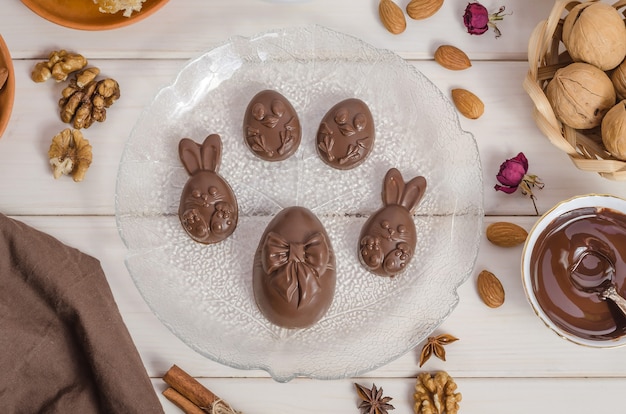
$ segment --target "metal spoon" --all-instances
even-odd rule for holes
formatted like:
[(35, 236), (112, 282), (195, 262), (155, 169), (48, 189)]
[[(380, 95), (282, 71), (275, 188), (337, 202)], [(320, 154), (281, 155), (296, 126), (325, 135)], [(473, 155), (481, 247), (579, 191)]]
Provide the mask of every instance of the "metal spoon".
[(614, 262), (603, 251), (590, 248), (585, 248), (582, 252), (578, 254), (578, 258), (569, 270), (570, 278), (575, 286), (581, 290), (590, 293), (597, 293), (604, 300), (609, 299), (614, 302), (624, 315), (626, 315), (626, 299), (621, 296), (617, 291), (613, 281), (615, 273), (615, 269)]

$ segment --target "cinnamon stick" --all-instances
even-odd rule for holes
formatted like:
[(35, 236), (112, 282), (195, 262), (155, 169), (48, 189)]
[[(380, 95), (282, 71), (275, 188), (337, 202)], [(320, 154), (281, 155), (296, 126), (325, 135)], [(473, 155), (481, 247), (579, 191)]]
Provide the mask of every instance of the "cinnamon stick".
[(198, 407), (203, 408), (211, 407), (219, 398), (209, 390), (202, 385), (198, 381), (176, 365), (174, 365), (163, 375), (163, 380), (171, 387)]
[(206, 414), (206, 412), (200, 408), (188, 399), (173, 388), (169, 387), (162, 392), (165, 397), (179, 408), (186, 414)]

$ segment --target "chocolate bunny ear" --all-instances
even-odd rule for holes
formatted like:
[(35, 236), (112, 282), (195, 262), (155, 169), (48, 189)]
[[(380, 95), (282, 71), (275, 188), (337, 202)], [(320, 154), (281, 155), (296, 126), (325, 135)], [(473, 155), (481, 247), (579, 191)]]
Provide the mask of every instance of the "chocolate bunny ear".
[(210, 134), (201, 145), (188, 138), (183, 138), (179, 143), (179, 156), (187, 172), (192, 175), (201, 170), (206, 170), (216, 172), (219, 168), (221, 160), (221, 151), (222, 145), (220, 136), (217, 134)]
[(418, 205), (422, 198), (425, 192), (427, 185), (426, 179), (422, 176), (419, 176), (412, 179), (406, 183), (400, 204), (406, 208), (409, 212), (413, 213), (415, 209)]
[(402, 195), (404, 192), (405, 183), (404, 182), (401, 173), (395, 168), (390, 168), (386, 174), (384, 179), (382, 197), (384, 205), (392, 205), (401, 203)]
[(222, 142), (220, 136), (217, 134), (210, 134), (205, 140), (202, 145), (201, 151), (202, 155), (202, 169), (217, 172), (219, 168), (221, 161)]
[(424, 177), (420, 176), (416, 177), (405, 183), (400, 172), (395, 168), (391, 168), (387, 173), (384, 179), (383, 188), (383, 201), (385, 205), (400, 205), (404, 207), (412, 213), (419, 203), (425, 191), (427, 183)]

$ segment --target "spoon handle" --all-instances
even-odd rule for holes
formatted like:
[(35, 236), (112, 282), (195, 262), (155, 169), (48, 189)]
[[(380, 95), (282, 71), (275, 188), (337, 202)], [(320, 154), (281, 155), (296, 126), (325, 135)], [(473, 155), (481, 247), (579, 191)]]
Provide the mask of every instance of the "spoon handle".
[(607, 299), (611, 299), (619, 308), (626, 316), (626, 299), (621, 296), (616, 290), (615, 286), (611, 285), (601, 293), (602, 298)]

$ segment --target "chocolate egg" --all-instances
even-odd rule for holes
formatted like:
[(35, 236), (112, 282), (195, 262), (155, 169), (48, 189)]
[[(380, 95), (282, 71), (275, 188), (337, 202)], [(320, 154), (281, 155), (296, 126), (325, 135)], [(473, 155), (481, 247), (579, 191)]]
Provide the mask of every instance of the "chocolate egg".
[(375, 137), (375, 128), (372, 115), (367, 105), (362, 100), (351, 98), (338, 103), (330, 109), (322, 119), (316, 136), (317, 150), (318, 154), (325, 163), (337, 169), (345, 170), (354, 168), (363, 163), (373, 148)]
[(292, 155), (298, 149), (301, 139), (301, 127), (297, 113), (289, 101), (281, 94), (272, 90), (265, 90), (256, 94), (249, 103), (245, 112), (243, 124), (243, 132), (246, 144), (253, 153), (262, 159), (268, 161), (281, 161)]
[(253, 269), (253, 289), (256, 302), (260, 310), (270, 322), (285, 328), (304, 328), (312, 325), (321, 319), (330, 307), (334, 296), (336, 280), (335, 255), (326, 231), (317, 217), (309, 210), (303, 207), (289, 207), (278, 213), (267, 226), (261, 238), (255, 254)]
[(180, 201), (178, 213), (181, 224), (189, 236), (195, 241), (206, 244), (216, 243), (223, 240), (232, 234), (236, 227), (238, 219), (238, 207), (236, 198), (229, 184), (217, 173), (221, 160), (222, 141), (218, 134), (210, 134), (203, 143), (199, 144), (188, 138), (183, 138), (179, 143), (179, 156), (183, 165), (190, 176), (182, 191)]
[(409, 264), (413, 256), (417, 241), (417, 233), (412, 214), (419, 203), (426, 189), (427, 183), (425, 178), (421, 176), (416, 177), (405, 183), (400, 172), (393, 167), (387, 173), (384, 179), (382, 197), (384, 205), (367, 220), (362, 229), (359, 239), (359, 255), (361, 263), (371, 272), (378, 275), (392, 277), (403, 271)]

